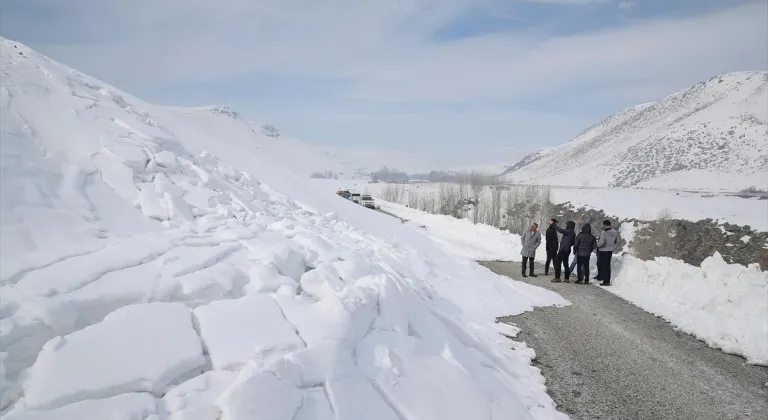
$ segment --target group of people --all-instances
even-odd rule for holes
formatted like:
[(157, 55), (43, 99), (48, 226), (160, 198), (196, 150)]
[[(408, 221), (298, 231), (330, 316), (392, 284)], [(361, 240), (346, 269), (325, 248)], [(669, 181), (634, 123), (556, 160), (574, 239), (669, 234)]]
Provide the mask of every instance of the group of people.
[[(609, 220), (603, 221), (603, 228), (597, 239), (593, 234), (590, 223), (583, 223), (580, 233), (576, 234), (575, 230), (576, 224), (572, 221), (566, 222), (565, 228), (561, 228), (556, 219), (550, 219), (545, 235), (547, 259), (545, 265), (545, 275), (549, 274), (550, 262), (554, 267), (554, 277), (551, 281), (555, 283), (563, 282), (570, 283), (570, 278), (575, 265), (576, 271), (576, 284), (589, 284), (589, 267), (590, 257), (593, 252), (597, 254), (597, 276), (593, 279), (601, 281), (601, 286), (609, 286), (611, 282), (611, 261), (613, 253), (617, 247), (619, 242), (618, 232), (613, 227)], [(536, 250), (541, 244), (541, 235), (538, 229), (538, 224), (533, 223), (527, 231), (521, 236), (522, 248), (522, 277), (537, 277), (534, 273), (534, 259)], [(572, 250), (576, 257), (573, 263), (568, 265)], [(563, 236), (558, 240), (558, 232)]]

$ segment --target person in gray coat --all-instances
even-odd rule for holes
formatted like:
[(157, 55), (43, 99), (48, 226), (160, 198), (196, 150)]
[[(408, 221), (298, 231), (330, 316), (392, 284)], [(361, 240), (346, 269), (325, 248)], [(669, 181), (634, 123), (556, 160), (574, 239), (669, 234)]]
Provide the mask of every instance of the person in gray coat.
[(526, 272), (526, 267), (529, 262), (529, 275), (532, 277), (537, 277), (534, 273), (534, 260), (536, 249), (541, 245), (541, 235), (538, 231), (538, 224), (533, 223), (528, 230), (521, 235), (521, 240), (522, 248), (521, 252), (522, 258), (522, 277), (527, 277)]
[(613, 253), (618, 245), (619, 241), (618, 232), (612, 228), (610, 220), (605, 220), (603, 223), (603, 230), (600, 234), (597, 243), (597, 247), (598, 257), (597, 261), (598, 275), (598, 279), (602, 281), (601, 286), (610, 286), (611, 276), (611, 261)]

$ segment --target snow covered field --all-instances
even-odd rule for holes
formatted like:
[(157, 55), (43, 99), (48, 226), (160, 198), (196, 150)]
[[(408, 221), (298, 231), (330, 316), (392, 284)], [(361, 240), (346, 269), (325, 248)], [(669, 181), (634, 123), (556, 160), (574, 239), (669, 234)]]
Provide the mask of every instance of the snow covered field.
[(154, 106), (42, 56), (20, 44), (0, 38), (4, 76), (0, 79), (0, 127), (2, 131), (0, 222), (0, 402), (3, 420), (121, 419), (226, 420), (254, 419), (299, 420), (379, 420), (553, 419), (564, 418), (546, 393), (541, 372), (529, 363), (534, 351), (501, 335), (515, 330), (495, 323), (496, 316), (521, 313), (536, 306), (568, 304), (555, 293), (497, 276), (467, 260), (445, 253), (415, 227), (348, 202), (275, 165), (227, 127), (212, 125), (201, 131), (176, 111)]
[[(753, 198), (746, 199), (722, 193), (691, 192), (664, 190), (621, 188), (551, 187), (551, 198), (554, 203), (570, 202), (576, 207), (584, 206), (588, 208), (602, 209), (608, 214), (624, 219), (655, 220), (660, 212), (668, 210), (672, 213), (673, 217), (696, 221), (709, 218), (742, 226), (746, 224), (759, 231), (768, 231), (768, 200)], [(347, 188), (379, 195), (388, 184), (380, 183), (373, 184), (362, 181), (336, 180), (311, 180), (331, 193), (339, 188)], [(438, 184), (420, 183), (407, 185), (408, 191), (417, 191), (438, 192)]]
[[(761, 271), (756, 263), (748, 267), (737, 264), (727, 264), (718, 253), (696, 267), (671, 258), (658, 258), (652, 261), (643, 261), (628, 255), (614, 256), (612, 269), (614, 278), (608, 290), (650, 312), (664, 318), (680, 329), (723, 351), (744, 356), (749, 363), (768, 365), (768, 272)], [(459, 257), (483, 260), (499, 260), (520, 261), (520, 235), (506, 233), (485, 225), (474, 225), (468, 221), (455, 219), (448, 216), (429, 214), (403, 206), (380, 202), (383, 209), (395, 215), (412, 221), (409, 225), (423, 232), (447, 251)], [(536, 254), (536, 260), (541, 262), (546, 258), (542, 246)], [(592, 258), (591, 272), (596, 272), (596, 259)], [(621, 233), (630, 236), (631, 230)]]

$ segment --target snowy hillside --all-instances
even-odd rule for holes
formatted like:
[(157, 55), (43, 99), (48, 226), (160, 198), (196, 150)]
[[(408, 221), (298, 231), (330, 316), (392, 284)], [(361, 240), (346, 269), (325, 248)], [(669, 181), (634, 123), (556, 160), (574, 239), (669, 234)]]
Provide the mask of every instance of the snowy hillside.
[(156, 107), (51, 60), (15, 42), (0, 38), (1, 67), (0, 88), (0, 190), (0, 414), (3, 420), (119, 419), (228, 420), (378, 420), (554, 419), (563, 418), (546, 393), (539, 370), (530, 365), (532, 350), (499, 334), (515, 334), (514, 328), (494, 323), (496, 316), (520, 313), (537, 306), (568, 303), (554, 293), (494, 275), (467, 260), (447, 255), (425, 236), (396, 219), (363, 208), (310, 185), (309, 180), (281, 167), (277, 156), (259, 152), (245, 123), (220, 124), (232, 115)]
[(342, 178), (350, 178), (361, 172), (368, 175), (376, 166), (367, 167), (356, 163), (337, 150), (330, 150), (314, 147), (304, 142), (281, 135), (277, 129), (270, 125), (247, 120), (234, 110), (225, 106), (212, 106), (192, 108), (169, 107), (170, 111), (180, 117), (191, 125), (215, 137), (225, 136), (232, 139), (242, 140), (242, 146), (251, 150), (266, 160), (281, 162), (281, 165), (302, 176), (309, 176), (313, 173), (330, 171)]
[(591, 127), (571, 141), (551, 150), (526, 157), (503, 174), (506, 181), (567, 186), (675, 188), (684, 189), (737, 191), (752, 186), (764, 189), (768, 184), (768, 72), (742, 72), (721, 75), (674, 94), (659, 101), (627, 108)]

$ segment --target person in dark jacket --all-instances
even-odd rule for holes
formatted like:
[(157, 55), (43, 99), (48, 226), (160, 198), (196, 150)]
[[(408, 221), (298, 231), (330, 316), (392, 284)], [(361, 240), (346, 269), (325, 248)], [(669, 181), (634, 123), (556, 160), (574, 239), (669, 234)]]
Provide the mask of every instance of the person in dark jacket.
[(597, 240), (591, 232), (591, 226), (589, 223), (585, 223), (582, 227), (580, 233), (576, 236), (573, 248), (576, 256), (577, 270), (577, 279), (576, 284), (589, 284), (589, 262), (591, 254), (597, 249)]
[(551, 219), (550, 224), (546, 230), (545, 236), (546, 242), (546, 261), (544, 271), (547, 276), (549, 273), (550, 263), (557, 264), (557, 260), (556, 259), (559, 245), (558, 240), (557, 232), (553, 225), (559, 222), (555, 219)]
[(610, 220), (605, 220), (603, 223), (603, 230), (600, 234), (597, 244), (598, 258), (598, 278), (602, 281), (601, 286), (611, 286), (611, 261), (613, 253), (618, 246), (619, 242), (618, 232), (612, 228)]
[(563, 280), (567, 283), (570, 283), (570, 279), (569, 259), (576, 235), (575, 232), (575, 222), (571, 221), (566, 222), (566, 228), (562, 229), (557, 224), (550, 222), (550, 226), (553, 226), (556, 231), (562, 235), (555, 263), (555, 276), (552, 282), (561, 282), (561, 264), (565, 275)]

